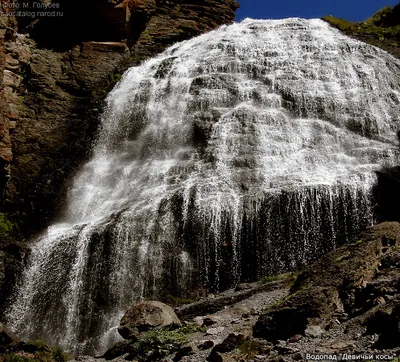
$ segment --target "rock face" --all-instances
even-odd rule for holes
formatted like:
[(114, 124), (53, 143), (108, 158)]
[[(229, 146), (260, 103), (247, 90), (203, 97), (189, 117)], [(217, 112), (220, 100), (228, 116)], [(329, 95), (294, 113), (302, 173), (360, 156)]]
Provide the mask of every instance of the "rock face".
[(135, 305), (126, 312), (121, 321), (118, 331), (124, 339), (133, 340), (137, 339), (140, 333), (156, 328), (171, 326), (178, 326), (181, 324), (179, 319), (171, 307), (163, 303), (156, 301), (145, 301)]
[[(225, 0), (216, 2), (211, 0), (175, 0), (171, 1), (161, 0), (88, 0), (83, 3), (78, 0), (60, 0), (51, 2), (58, 7), (49, 9), (54, 10), (60, 15), (49, 17), (23, 18), (19, 19), (23, 28), (32, 29), (30, 31), (35, 40), (42, 46), (59, 50), (66, 50), (81, 42), (90, 40), (99, 41), (120, 41), (125, 38), (129, 45), (144, 44), (151, 47), (144, 52), (150, 52), (158, 51), (165, 46), (212, 29), (220, 25), (232, 22), (238, 3), (234, 0)], [(30, 5), (30, 9), (35, 10), (37, 2), (31, 0), (22, 2)], [(64, 30), (68, 28), (68, 33)]]
[(254, 336), (270, 340), (281, 339), (285, 340), (297, 334), (319, 336), (321, 331), (329, 331), (333, 326), (347, 322), (346, 330), (347, 338), (357, 334), (372, 335), (376, 334), (380, 337), (368, 346), (383, 349), (400, 348), (399, 329), (400, 273), (400, 224), (396, 222), (385, 222), (370, 229), (355, 243), (338, 249), (330, 253), (301, 273), (294, 284), (288, 297), (283, 300), (281, 304), (270, 308), (260, 317), (254, 327)]
[[(127, 68), (155, 54), (174, 42), (185, 39), (234, 20), (234, 12), (238, 5), (235, 0), (224, 0), (215, 4), (211, 1), (148, 1), (141, 5), (137, 2), (94, 0), (84, 2), (60, 0), (58, 10), (62, 15), (34, 18), (22, 17), (18, 19), (4, 16), (0, 17), (0, 75), (0, 132), (0, 220), (4, 220), (11, 226), (0, 232), (0, 307), (1, 312), (17, 276), (15, 270), (22, 270), (21, 251), (16, 258), (8, 252), (10, 243), (23, 240), (44, 227), (50, 218), (60, 214), (68, 180), (87, 154), (96, 130), (105, 97)], [(9, 0), (4, 0), (2, 11), (7, 11)], [(40, 2), (23, 1), (32, 8)]]
[[(12, 89), (14, 74), (9, 68), (19, 66), (14, 62), (18, 62), (6, 54), (6, 43), (11, 40), (14, 28), (16, 24), (12, 17), (2, 16), (0, 18), (0, 101), (0, 197), (3, 193), (9, 177), (9, 166), (12, 159), (11, 138), (10, 134), (14, 125), (10, 110), (6, 97), (7, 91), (12, 93)], [(1, 3), (1, 10), (2, 14), (7, 12), (10, 1), (7, 0)]]

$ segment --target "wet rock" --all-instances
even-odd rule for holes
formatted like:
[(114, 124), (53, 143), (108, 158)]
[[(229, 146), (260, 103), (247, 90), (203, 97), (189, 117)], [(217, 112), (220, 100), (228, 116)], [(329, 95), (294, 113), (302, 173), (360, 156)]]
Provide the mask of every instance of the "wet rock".
[(214, 347), (214, 348), (217, 352), (224, 353), (230, 352), (237, 348), (240, 345), (246, 340), (246, 336), (240, 333), (232, 333), (228, 335), (228, 336), (223, 342)]
[(275, 347), (274, 345), (274, 350), (276, 350), (279, 354), (284, 355), (294, 354), (299, 352), (299, 349), (297, 348), (291, 347), (286, 345), (284, 346), (280, 345), (276, 345)]
[(208, 316), (204, 317), (202, 316), (198, 317), (195, 317), (193, 320), (196, 324), (200, 326), (204, 326), (208, 327), (213, 325), (217, 323), (217, 321), (215, 318)]
[(195, 323), (200, 326), (204, 325), (203, 324), (203, 317), (197, 317), (193, 318), (194, 323)]
[(209, 355), (206, 359), (206, 361), (211, 362), (223, 362), (223, 358), (218, 352), (213, 349)]
[(295, 353), (294, 355), (290, 356), (294, 361), (302, 361), (303, 359), (303, 355), (299, 352)]
[(174, 326), (180, 326), (180, 321), (171, 307), (163, 303), (156, 301), (145, 301), (137, 304), (130, 308), (125, 314), (121, 320), (118, 330), (119, 333), (123, 338), (133, 340), (137, 339), (138, 335), (143, 332), (159, 327)]
[(174, 309), (178, 316), (182, 320), (191, 320), (196, 317), (208, 315), (224, 309), (225, 307), (239, 302), (261, 292), (271, 291), (284, 285), (283, 281), (276, 281), (264, 284), (254, 283), (250, 289), (247, 288), (233, 294), (229, 293), (224, 293), (213, 298), (209, 297), (200, 301)]
[(386, 303), (386, 301), (384, 297), (378, 297), (378, 298), (374, 300), (374, 304), (377, 305), (381, 305)]
[(8, 54), (7, 53), (6, 58), (5, 69), (14, 72), (18, 72), (19, 70), (19, 61), (16, 59), (15, 59)]
[(264, 338), (271, 341), (278, 339), (286, 340), (297, 334), (303, 334), (307, 326), (309, 318), (317, 318), (320, 314), (317, 307), (313, 305), (308, 305), (308, 297), (303, 302), (299, 301), (295, 304), (286, 306), (275, 310), (269, 311), (260, 316), (253, 329), (253, 333), (255, 337)]
[(9, 296), (12, 295), (13, 287), (23, 271), (25, 266), (24, 261), (26, 253), (26, 249), (16, 243), (8, 242), (4, 239), (0, 241), (0, 315), (4, 315), (6, 309), (9, 301)]
[(205, 317), (203, 320), (203, 324), (201, 325), (206, 326), (211, 326), (217, 323), (217, 321), (212, 318), (208, 317)]
[(273, 345), (269, 342), (263, 339), (253, 338), (252, 338), (248, 340), (252, 343), (255, 343), (257, 346), (257, 350), (260, 355), (267, 355), (272, 351), (273, 347)]
[(352, 341), (346, 341), (334, 343), (328, 345), (329, 350), (332, 350), (336, 352), (343, 352), (352, 350), (355, 348), (355, 344), (354, 341), (350, 340)]

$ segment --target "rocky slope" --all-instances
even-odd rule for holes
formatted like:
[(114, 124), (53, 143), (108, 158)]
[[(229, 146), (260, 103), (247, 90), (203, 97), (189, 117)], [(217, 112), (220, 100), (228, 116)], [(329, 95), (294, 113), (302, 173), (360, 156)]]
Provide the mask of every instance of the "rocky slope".
[(370, 18), (361, 23), (354, 23), (341, 19), (336, 18), (332, 16), (325, 16), (322, 18), (333, 26), (339, 29), (348, 35), (362, 41), (379, 47), (387, 51), (396, 57), (400, 59), (400, 3), (396, 7), (386, 7), (382, 9)]
[[(210, 296), (195, 303), (176, 308), (175, 311), (183, 323), (181, 327), (157, 329), (139, 334), (139, 341), (124, 333), (129, 340), (119, 343), (102, 357), (106, 360), (169, 361), (201, 362), (206, 361), (294, 361), (307, 359), (307, 354), (314, 356), (332, 356), (339, 360), (344, 356), (369, 356), (368, 360), (394, 358), (400, 354), (400, 224), (396, 222), (385, 222), (369, 229), (355, 243), (344, 246), (331, 252), (299, 274), (288, 274), (251, 284), (245, 284), (217, 296)], [(77, 361), (92, 361), (91, 357), (79, 357)], [(121, 326), (121, 332), (127, 329), (125, 317)]]
[[(24, 250), (14, 242), (21, 241), (37, 232), (62, 211), (62, 203), (69, 179), (87, 154), (96, 131), (105, 96), (127, 68), (155, 54), (174, 42), (186, 39), (234, 20), (235, 9), (239, 6), (235, 0), (224, 0), (215, 4), (210, 0), (194, 1), (188, 0), (132, 2), (95, 0), (86, 2), (82, 5), (76, 1), (59, 1), (58, 15), (32, 18), (22, 14), (17, 20), (11, 16), (0, 16), (0, 71), (4, 74), (0, 97), (1, 108), (0, 121), (0, 189), (1, 198), (0, 211), (0, 313), (16, 277), (15, 271), (21, 270)], [(38, 2), (31, 1), (25, 11), (34, 11), (39, 15)], [(3, 12), (11, 10), (3, 0)]]

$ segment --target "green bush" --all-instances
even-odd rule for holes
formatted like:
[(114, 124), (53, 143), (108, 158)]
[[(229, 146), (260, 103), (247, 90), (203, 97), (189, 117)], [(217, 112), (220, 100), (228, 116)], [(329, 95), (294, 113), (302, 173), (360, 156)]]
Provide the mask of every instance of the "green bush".
[(392, 20), (396, 18), (393, 7), (385, 7), (379, 11), (370, 18), (363, 22), (353, 23), (343, 19), (337, 18), (333, 16), (324, 16), (322, 19), (342, 31), (349, 34), (372, 37), (380, 41), (391, 41), (391, 46), (398, 46), (397, 40), (400, 40), (400, 19), (395, 22)]
[(8, 237), (13, 228), (13, 224), (8, 219), (5, 214), (1, 213), (0, 214), (0, 237)]
[(43, 350), (48, 349), (47, 345), (45, 341), (41, 339), (37, 339), (39, 340), (30, 341), (29, 343), (37, 347), (39, 351), (40, 350)]
[(201, 332), (203, 333), (207, 331), (207, 326), (201, 326), (195, 323), (190, 323), (176, 330), (176, 332), (185, 335), (192, 334), (194, 333)]
[(133, 344), (133, 355), (139, 358), (149, 361), (156, 360), (167, 356), (179, 350), (180, 347), (188, 342), (188, 339), (186, 335), (178, 330), (172, 331), (165, 329), (157, 329), (147, 333), (142, 339)]

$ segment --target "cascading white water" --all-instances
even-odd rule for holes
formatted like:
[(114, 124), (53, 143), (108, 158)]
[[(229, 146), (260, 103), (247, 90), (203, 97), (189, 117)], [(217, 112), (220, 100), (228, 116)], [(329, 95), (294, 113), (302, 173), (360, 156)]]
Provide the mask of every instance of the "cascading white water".
[(371, 189), (375, 181), (374, 171), (385, 165), (397, 165), (400, 106), (400, 62), (381, 50), (349, 38), (320, 20), (293, 19), (257, 21), (247, 19), (174, 46), (141, 66), (130, 69), (107, 98), (108, 105), (91, 161), (84, 165), (74, 181), (68, 196), (68, 210), (62, 222), (52, 226), (34, 243), (22, 284), (8, 315), (10, 325), (25, 337), (41, 337), (79, 353), (100, 353), (118, 339), (116, 328), (123, 313), (133, 302), (143, 297), (160, 298), (169, 293), (180, 294), (202, 287), (213, 290), (222, 289), (238, 282), (300, 266), (345, 241), (373, 222)]

